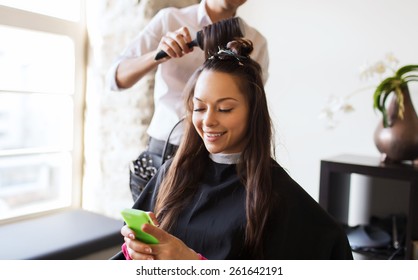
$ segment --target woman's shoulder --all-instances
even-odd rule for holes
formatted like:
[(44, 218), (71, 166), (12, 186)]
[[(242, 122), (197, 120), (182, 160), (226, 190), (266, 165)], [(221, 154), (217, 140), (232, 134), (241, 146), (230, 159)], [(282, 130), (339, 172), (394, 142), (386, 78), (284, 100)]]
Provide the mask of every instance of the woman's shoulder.
[[(288, 248), (288, 258), (323, 259), (346, 258), (350, 259), (350, 250), (346, 236), (342, 226), (337, 223), (334, 218), (323, 209), (319, 204), (302, 186), (298, 184), (280, 164), (274, 162), (272, 169), (272, 176), (274, 189), (277, 193), (279, 200), (273, 214), (270, 226), (272, 231), (276, 234), (277, 238), (290, 246), (282, 248), (286, 252)], [(299, 253), (292, 256), (292, 252), (295, 247), (297, 243)]]
[(273, 167), (273, 172), (272, 177), (274, 189), (277, 193), (280, 201), (277, 211), (282, 211), (291, 218), (299, 219), (300, 221), (304, 221), (309, 224), (327, 224), (332, 227), (337, 225), (335, 221), (303, 187), (293, 179), (285, 169), (277, 163)]
[(271, 168), (273, 184), (278, 185), (286, 186), (287, 187), (300, 187), (300, 185), (293, 179), (289, 173), (289, 171), (287, 170), (275, 160), (273, 158), (271, 161)]

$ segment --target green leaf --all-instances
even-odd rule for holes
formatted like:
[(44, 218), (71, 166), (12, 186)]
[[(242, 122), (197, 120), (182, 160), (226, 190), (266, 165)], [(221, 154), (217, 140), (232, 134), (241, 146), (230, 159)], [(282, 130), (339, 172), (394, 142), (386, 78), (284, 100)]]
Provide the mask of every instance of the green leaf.
[(392, 77), (387, 79), (379, 85), (374, 94), (374, 108), (381, 112), (381, 113), (383, 117), (383, 125), (384, 127), (388, 127), (389, 125), (387, 112), (386, 107), (386, 103), (387, 99), (392, 92), (394, 92), (396, 87), (399, 86), (399, 80), (395, 78)]
[(383, 125), (385, 128), (389, 126), (388, 117), (386, 107), (385, 105), (386, 101), (390, 94), (391, 93), (394, 91), (392, 89), (391, 91), (387, 92), (384, 93), (383, 98), (381, 105), (381, 110), (380, 110), (383, 116)]
[(396, 76), (401, 77), (405, 74), (409, 72), (416, 71), (418, 71), (418, 65), (407, 65), (405, 66), (404, 66), (400, 68), (396, 71)]
[[(386, 102), (390, 94), (397, 89), (399, 91), (401, 87), (406, 86), (408, 82), (418, 81), (418, 65), (405, 65), (397, 70), (394, 76), (384, 79), (376, 88), (373, 97), (373, 107), (382, 113), (383, 119), (383, 126), (388, 127), (389, 125), (387, 112), (386, 107)], [(417, 73), (410, 73), (415, 72)]]
[(382, 107), (384, 103), (380, 102), (386, 99), (381, 99), (382, 95), (388, 94), (395, 89), (395, 88), (399, 83), (399, 79), (398, 79), (394, 77), (390, 77), (388, 78), (387, 78), (378, 85), (374, 93), (374, 98), (373, 96), (374, 102), (374, 108), (378, 108), (381, 112)]
[(418, 75), (411, 75), (403, 77), (404, 82), (406, 83), (414, 81), (418, 82)]

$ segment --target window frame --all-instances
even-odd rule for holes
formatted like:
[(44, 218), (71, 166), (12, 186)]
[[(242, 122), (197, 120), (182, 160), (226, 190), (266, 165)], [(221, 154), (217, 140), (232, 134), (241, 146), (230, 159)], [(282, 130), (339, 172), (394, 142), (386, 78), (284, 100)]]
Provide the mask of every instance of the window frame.
[[(0, 25), (6, 26), (67, 36), (73, 40), (75, 55), (73, 106), (73, 148), (71, 152), (72, 160), (72, 167), (71, 206), (44, 211), (37, 213), (31, 213), (21, 216), (12, 217), (0, 220), (0, 224), (41, 215), (48, 213), (55, 212), (71, 208), (80, 208), (82, 201), (83, 161), (84, 118), (85, 102), (86, 76), (87, 52), (87, 35), (85, 19), (85, 5), (84, 0), (81, 0), (81, 4), (80, 21), (76, 22), (61, 19), (49, 16), (0, 5)], [(0, 150), (0, 157), (13, 155), (30, 154), (37, 153), (42, 154), (42, 151), (26, 149), (18, 149), (16, 150)]]

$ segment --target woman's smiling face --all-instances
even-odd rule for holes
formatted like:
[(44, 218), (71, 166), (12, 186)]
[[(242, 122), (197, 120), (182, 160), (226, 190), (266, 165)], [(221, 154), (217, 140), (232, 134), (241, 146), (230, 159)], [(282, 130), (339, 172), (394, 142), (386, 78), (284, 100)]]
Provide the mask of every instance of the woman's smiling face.
[(193, 102), (193, 114), (192, 119), (195, 129), (203, 140), (207, 150), (212, 154), (219, 153), (223, 153), (228, 154), (241, 152), (246, 144), (245, 137), (249, 113), (249, 109), (247, 101), (237, 85), (237, 78), (229, 74), (225, 73), (208, 70), (204, 70), (200, 75), (195, 86)]

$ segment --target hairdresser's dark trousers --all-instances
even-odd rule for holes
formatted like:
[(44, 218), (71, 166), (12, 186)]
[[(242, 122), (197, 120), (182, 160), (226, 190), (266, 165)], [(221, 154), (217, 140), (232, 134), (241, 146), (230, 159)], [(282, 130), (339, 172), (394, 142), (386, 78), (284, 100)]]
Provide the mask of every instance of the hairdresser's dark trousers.
[(147, 147), (145, 151), (141, 153), (137, 159), (131, 162), (130, 169), (130, 189), (134, 202), (138, 198), (140, 194), (143, 190), (148, 182), (155, 174), (163, 163), (168, 159), (174, 156), (174, 155), (177, 150), (178, 146), (150, 137)]

